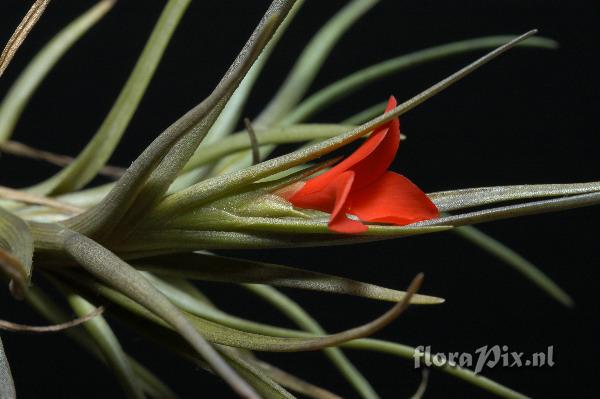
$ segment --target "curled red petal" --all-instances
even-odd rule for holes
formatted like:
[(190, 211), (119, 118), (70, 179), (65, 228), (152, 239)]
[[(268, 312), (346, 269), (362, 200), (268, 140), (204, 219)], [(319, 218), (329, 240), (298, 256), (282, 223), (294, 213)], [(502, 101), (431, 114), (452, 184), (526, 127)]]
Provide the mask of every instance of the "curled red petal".
[(348, 219), (346, 215), (347, 205), (347, 200), (352, 188), (355, 177), (354, 172), (348, 171), (337, 176), (331, 186), (335, 189), (335, 202), (328, 225), (329, 230), (340, 233), (353, 234), (364, 232), (369, 228), (358, 221)]
[[(368, 185), (384, 174), (392, 162), (398, 149), (400, 141), (399, 118), (393, 118), (393, 120), (375, 130), (371, 135), (357, 150), (344, 160), (328, 171), (307, 181), (305, 185), (297, 192), (291, 196), (290, 201), (295, 204), (297, 200), (305, 196), (312, 195), (326, 189), (339, 175), (349, 170), (355, 171), (354, 186), (357, 189)], [(394, 108), (397, 104), (396, 100), (393, 96), (389, 99), (386, 112)]]
[(363, 221), (386, 223), (398, 225), (404, 225), (439, 217), (439, 211), (426, 194), (407, 178), (396, 173), (388, 171), (375, 182), (361, 190), (352, 191), (347, 200), (347, 212), (357, 216)]

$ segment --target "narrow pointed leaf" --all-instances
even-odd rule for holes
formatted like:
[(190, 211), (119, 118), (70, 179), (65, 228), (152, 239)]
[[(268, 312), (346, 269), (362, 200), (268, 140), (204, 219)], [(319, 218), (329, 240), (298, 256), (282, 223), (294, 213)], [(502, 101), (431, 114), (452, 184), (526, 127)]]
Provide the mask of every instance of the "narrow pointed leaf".
[[(232, 66), (213, 94), (218, 94), (218, 88), (222, 87), (223, 91), (219, 98), (215, 98), (215, 103), (208, 113), (191, 128), (192, 133), (183, 136), (164, 157), (150, 176), (137, 197), (136, 206), (131, 208), (117, 226), (118, 231), (125, 232), (132, 229), (148, 211), (158, 203), (201, 143), (240, 83), (265, 48), (293, 5), (293, 1), (288, 0), (282, 2), (274, 1), (257, 28), (240, 54), (239, 58)], [(237, 69), (238, 73), (229, 73)]]
[(138, 272), (111, 252), (88, 238), (74, 232), (64, 232), (64, 244), (66, 252), (86, 270), (101, 280), (106, 282), (152, 311), (171, 325), (211, 366), (215, 372), (231, 385), (234, 390), (244, 397), (257, 398), (253, 390), (232, 370), (177, 308), (157, 290)]
[(359, 138), (368, 132), (394, 118), (407, 112), (443, 90), (522, 41), (535, 34), (535, 30), (524, 34), (487, 54), (424, 91), (381, 116), (372, 120), (349, 132), (293, 152), (238, 171), (206, 180), (178, 193), (170, 195), (159, 207), (158, 212), (168, 213), (170, 207), (179, 211), (215, 198), (241, 186), (309, 161), (329, 153)]
[(314, 36), (309, 42), (299, 57), (282, 86), (278, 91), (262, 113), (256, 119), (256, 124), (269, 126), (274, 124), (295, 106), (306, 92), (333, 48), (347, 30), (379, 1), (377, 0), (353, 0), (332, 17)]
[(498, 207), (448, 216), (443, 216), (439, 218), (416, 223), (409, 226), (433, 226), (437, 225), (452, 226), (459, 226), (475, 224), (516, 217), (554, 212), (596, 205), (600, 204), (600, 193), (594, 191), (593, 193), (576, 195), (555, 199), (533, 201), (521, 204)]
[[(210, 96), (170, 126), (141, 154), (102, 202), (92, 209), (67, 223), (76, 230), (106, 238), (113, 232), (133, 203), (144, 189), (148, 190), (142, 209), (153, 204), (156, 195), (166, 191), (179, 170), (188, 160), (218, 114), (224, 103), (256, 59), (276, 28), (289, 10), (294, 1), (275, 1), (268, 10), (263, 19), (229, 70)], [(152, 177), (152, 173), (162, 163), (160, 174), (154, 176), (155, 182), (150, 186), (145, 185)], [(210, 123), (197, 125), (208, 117)], [(181, 146), (180, 151), (171, 151), (176, 146)], [(187, 135), (192, 139), (185, 140)]]
[[(450, 363), (445, 363), (441, 366), (436, 365), (436, 362), (431, 362), (433, 367), (453, 376), (461, 379), (473, 385), (481, 388), (500, 397), (510, 399), (527, 399), (527, 396), (474, 372)], [(371, 339), (361, 339), (344, 344), (344, 347), (355, 349), (380, 352), (404, 358), (414, 363), (414, 359), (418, 354), (417, 349), (409, 346), (381, 340)]]
[(241, 118), (244, 107), (256, 81), (262, 72), (272, 52), (304, 3), (304, 0), (298, 0), (294, 4), (281, 24), (263, 51), (242, 80), (237, 88), (225, 106), (223, 110), (211, 128), (203, 144), (210, 144), (216, 142), (232, 132)]
[[(26, 300), (38, 313), (51, 322), (55, 324), (61, 323), (69, 319), (68, 315), (48, 296), (37, 287), (33, 286), (27, 291)], [(169, 388), (157, 377), (134, 359), (128, 356), (128, 359), (142, 386), (142, 388), (148, 395), (157, 399), (178, 399), (177, 395)], [(78, 344), (99, 360), (108, 366), (106, 359), (89, 336), (84, 330), (76, 329), (69, 329), (64, 332)]]
[(573, 299), (561, 288), (535, 265), (518, 253), (501, 242), (477, 229), (471, 226), (463, 226), (452, 230), (457, 234), (498, 258), (513, 268), (553, 298), (564, 305), (570, 307), (574, 305)]
[(115, 0), (102, 0), (63, 29), (36, 55), (14, 83), (0, 106), (0, 143), (9, 140), (18, 121), (25, 107), (35, 91), (49, 72), (71, 46), (104, 15), (109, 11)]
[(387, 100), (373, 105), (349, 117), (342, 122), (342, 124), (351, 124), (351, 125), (364, 123), (384, 113), (387, 106)]
[[(244, 286), (249, 290), (274, 306), (305, 331), (321, 335), (326, 333), (325, 331), (316, 320), (309, 315), (306, 311), (295, 302), (274, 288), (264, 285), (248, 284)], [(339, 348), (327, 348), (324, 352), (341, 373), (360, 395), (363, 399), (375, 399), (379, 397), (367, 380), (353, 364), (349, 360)]]
[[(311, 271), (268, 263), (210, 255), (201, 253), (170, 255), (133, 261), (135, 267), (163, 276), (183, 277), (187, 279), (233, 283), (247, 283), (264, 284), (290, 288), (294, 288), (349, 295), (394, 302), (399, 302), (406, 296), (405, 292), (390, 289), (371, 284)], [(441, 298), (415, 294), (411, 300), (411, 304), (438, 304), (445, 301)]]
[[(311, 232), (286, 234), (279, 232), (259, 232), (216, 231), (212, 230), (205, 231), (181, 229), (161, 229), (137, 231), (125, 242), (115, 244), (115, 250), (127, 258), (140, 258), (167, 253), (196, 251), (200, 249), (257, 249), (280, 248), (293, 248), (346, 245), (378, 241), (423, 234), (439, 233), (453, 228), (448, 226), (409, 226), (397, 227), (373, 225), (369, 225), (369, 231), (362, 235), (350, 235), (336, 234), (326, 231), (327, 224), (325, 219), (321, 224), (313, 223), (312, 225), (297, 223), (287, 224), (288, 230), (292, 231), (295, 226), (299, 226)], [(267, 226), (269, 222), (265, 222), (263, 226)]]
[[(300, 101), (308, 89), (335, 45), (343, 35), (356, 21), (376, 4), (379, 0), (352, 0), (338, 12), (314, 35), (300, 55), (285, 81), (273, 98), (266, 107), (255, 120), (256, 126), (273, 126)], [(217, 167), (217, 175), (229, 171), (239, 169), (250, 164), (250, 154), (246, 151), (239, 154), (233, 155), (220, 163)], [(269, 153), (273, 146), (268, 146), (265, 154)]]
[[(430, 62), (469, 52), (497, 47), (515, 38), (515, 36), (491, 36), (454, 42), (421, 50), (383, 61), (353, 73), (324, 88), (313, 94), (296, 107), (293, 111), (285, 116), (281, 123), (285, 125), (307, 120), (312, 116), (323, 109), (373, 82), (402, 71)], [(550, 39), (533, 37), (520, 43), (519, 46), (526, 47), (553, 49), (557, 47), (557, 43)]]
[[(100, 316), (85, 323), (84, 327), (95, 342), (106, 359), (110, 369), (114, 372), (125, 392), (128, 398), (144, 398), (145, 396), (129, 362), (117, 338), (104, 318)], [(72, 308), (80, 317), (94, 311), (95, 307), (83, 298), (67, 290), (67, 300)]]
[[(123, 320), (131, 324), (136, 315), (150, 320), (142, 331), (146, 332), (164, 324), (164, 322), (121, 294), (107, 287), (90, 280), (86, 281), (82, 276), (78, 277), (71, 273), (69, 278), (76, 278), (78, 282), (99, 293), (128, 311)], [(524, 396), (513, 390), (469, 370), (458, 367), (438, 366), (434, 362), (433, 367), (439, 368), (440, 370), (502, 397), (523, 399)], [(367, 338), (363, 338), (342, 343), (339, 347), (344, 348), (381, 352), (391, 354), (414, 362), (416, 348), (391, 342)], [(246, 326), (248, 332), (254, 331), (270, 335), (272, 337), (301, 337), (308, 338), (317, 336), (312, 333), (288, 329), (247, 321)], [(299, 307), (290, 307), (287, 314), (296, 321), (304, 323), (303, 315), (307, 314)], [(232, 325), (240, 326), (239, 319), (233, 318)], [(170, 339), (162, 332), (160, 342), (165, 342), (163, 338)], [(248, 287), (260, 287), (260, 285), (248, 285)], [(170, 337), (175, 338), (174, 333)], [(257, 330), (253, 330), (259, 326)]]
[(143, 51), (108, 115), (93, 138), (71, 164), (54, 176), (33, 188), (34, 192), (54, 195), (79, 189), (91, 181), (106, 163), (115, 149), (139, 105), (143, 96), (146, 91), (170, 40), (178, 24), (191, 0), (170, 0), (165, 6)]
[[(407, 295), (403, 301), (398, 303), (388, 311), (373, 321), (357, 327), (334, 334), (308, 338), (296, 337), (282, 338), (247, 332), (203, 319), (189, 314), (185, 314), (189, 321), (212, 343), (259, 351), (284, 352), (312, 351), (338, 345), (348, 341), (371, 335), (383, 328), (400, 315), (409, 305), (410, 295)], [(131, 312), (146, 319), (148, 323), (153, 323), (165, 327), (169, 327), (166, 323), (137, 303), (110, 288), (72, 273), (67, 278), (97, 292)], [(420, 284), (423, 276), (419, 275), (413, 281), (407, 290), (412, 296)]]
[(570, 195), (591, 193), (600, 191), (600, 182), (590, 182), (588, 183), (556, 184), (522, 185), (512, 186), (481, 187), (438, 192), (428, 194), (429, 198), (433, 201), (440, 211), (452, 211), (492, 204), (502, 202), (530, 199), (568, 196)]
[[(295, 125), (287, 127), (276, 127), (263, 130), (257, 130), (256, 137), (260, 145), (271, 144), (281, 144), (324, 139), (330, 138), (353, 129), (354, 126), (346, 125), (324, 124), (308, 124), (304, 125)], [(199, 166), (216, 161), (225, 156), (251, 147), (251, 142), (246, 132), (240, 132), (224, 138), (217, 143), (201, 146), (182, 170), (186, 172)]]

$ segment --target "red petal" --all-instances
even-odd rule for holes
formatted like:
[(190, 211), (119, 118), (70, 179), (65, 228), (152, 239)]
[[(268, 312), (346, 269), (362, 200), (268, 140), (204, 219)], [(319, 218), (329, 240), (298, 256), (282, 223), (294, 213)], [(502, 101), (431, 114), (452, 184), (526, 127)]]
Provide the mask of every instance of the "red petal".
[(379, 179), (364, 189), (352, 192), (347, 201), (347, 212), (357, 216), (363, 221), (389, 223), (399, 225), (404, 225), (434, 218), (439, 216), (439, 211), (422, 190), (404, 176), (388, 171)]
[[(392, 162), (399, 146), (400, 138), (399, 122), (398, 118), (394, 118), (390, 123), (382, 126), (373, 132), (369, 138), (352, 154), (347, 158), (328, 171), (307, 181), (305, 185), (289, 199), (295, 206), (304, 207), (296, 203), (303, 197), (314, 194), (324, 190), (329, 185), (341, 174), (349, 170), (355, 171), (354, 188), (358, 189), (370, 184), (384, 174)], [(394, 108), (397, 102), (394, 97), (390, 97), (386, 112)]]
[(347, 200), (352, 188), (355, 176), (354, 172), (350, 171), (341, 174), (337, 177), (331, 186), (335, 188), (335, 203), (333, 208), (328, 226), (329, 230), (336, 232), (349, 234), (365, 232), (368, 227), (357, 221), (346, 218)]

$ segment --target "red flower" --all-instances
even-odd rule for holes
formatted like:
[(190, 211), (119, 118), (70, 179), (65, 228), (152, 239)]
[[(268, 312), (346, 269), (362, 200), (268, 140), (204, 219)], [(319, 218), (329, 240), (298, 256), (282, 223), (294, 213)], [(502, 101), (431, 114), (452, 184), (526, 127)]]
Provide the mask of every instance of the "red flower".
[[(362, 221), (405, 225), (439, 216), (439, 211), (426, 195), (414, 184), (403, 176), (387, 170), (394, 158), (400, 143), (400, 128), (399, 119), (395, 118), (388, 123), (376, 129), (366, 141), (351, 155), (328, 171), (309, 180), (297, 191), (286, 197), (295, 207), (320, 210), (331, 214), (328, 226), (331, 231), (342, 233), (362, 233), (369, 228), (359, 221), (347, 218), (346, 214), (354, 215)], [(396, 98), (390, 97), (386, 112), (396, 107)]]

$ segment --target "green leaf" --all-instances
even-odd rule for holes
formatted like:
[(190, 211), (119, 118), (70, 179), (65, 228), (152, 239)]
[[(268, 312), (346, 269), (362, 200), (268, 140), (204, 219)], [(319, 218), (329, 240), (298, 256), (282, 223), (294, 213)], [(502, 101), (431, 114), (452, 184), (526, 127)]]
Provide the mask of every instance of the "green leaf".
[(333, 48), (347, 30), (379, 1), (377, 0), (353, 0), (338, 12), (316, 33), (303, 50), (284, 83), (266, 107), (255, 120), (256, 126), (270, 126), (275, 124), (297, 104), (306, 92)]
[[(305, 331), (321, 335), (326, 333), (319, 323), (314, 319), (302, 308), (288, 297), (271, 287), (265, 285), (247, 284), (244, 286), (249, 290), (277, 308), (301, 328)], [(325, 354), (339, 370), (341, 373), (360, 395), (363, 399), (374, 399), (379, 398), (377, 394), (364, 376), (356, 368), (349, 360), (339, 348), (329, 348), (324, 350)]]
[(349, 117), (342, 122), (342, 124), (351, 124), (351, 125), (364, 123), (384, 113), (387, 105), (387, 100), (373, 105), (366, 109)]
[[(254, 121), (257, 127), (277, 125), (278, 121), (297, 104), (307, 91), (332, 49), (344, 34), (356, 21), (376, 4), (379, 0), (353, 0), (334, 15), (311, 39), (302, 52), (283, 84), (266, 107)], [(223, 160), (217, 167), (217, 174), (241, 168), (250, 164), (250, 152), (244, 151), (243, 153), (237, 154)], [(273, 146), (268, 146), (267, 154)]]
[(537, 267), (532, 263), (509, 247), (490, 236), (471, 226), (461, 226), (452, 231), (503, 261), (510, 266), (523, 275), (557, 301), (568, 307), (572, 307), (574, 304), (573, 299), (561, 288)]
[(516, 217), (552, 212), (596, 205), (600, 204), (600, 192), (594, 192), (593, 193), (574, 195), (566, 197), (546, 200), (532, 201), (526, 203), (499, 207), (464, 213), (456, 215), (443, 216), (439, 218), (416, 223), (411, 225), (415, 227), (422, 226), (433, 226), (437, 225), (452, 226), (459, 226), (475, 224)]
[(0, 399), (16, 399), (16, 392), (10, 368), (10, 366), (6, 357), (3, 345), (1, 338), (0, 339)]
[[(369, 225), (369, 231), (362, 235), (353, 235), (335, 234), (327, 230), (327, 224), (325, 220), (320, 224), (305, 224), (302, 228), (313, 231), (312, 233), (299, 233), (283, 234), (275, 230), (269, 233), (264, 232), (208, 231), (173, 229), (138, 230), (125, 242), (115, 244), (114, 248), (122, 257), (133, 258), (147, 257), (164, 253), (197, 251), (199, 249), (250, 249), (293, 248), (358, 244), (415, 235), (442, 232), (452, 228), (445, 226), (387, 226)], [(296, 227), (293, 223), (282, 226), (291, 230)], [(264, 221), (266, 226), (270, 222)]]
[[(330, 124), (307, 124), (305, 125), (294, 125), (286, 127), (276, 127), (263, 130), (257, 129), (256, 135), (259, 145), (293, 143), (330, 138), (353, 129), (355, 126)], [(183, 169), (183, 173), (189, 171), (202, 165), (216, 161), (227, 155), (250, 148), (251, 143), (248, 135), (244, 130), (224, 138), (216, 143), (205, 145), (200, 147)]]
[[(286, 352), (311, 351), (318, 350), (362, 337), (371, 335), (380, 330), (399, 316), (409, 306), (410, 294), (381, 316), (368, 323), (339, 333), (309, 338), (297, 337), (282, 338), (247, 332), (203, 319), (190, 314), (186, 314), (187, 318), (204, 337), (212, 343), (259, 351)], [(64, 274), (65, 277), (92, 290), (97, 292), (131, 312), (148, 320), (152, 323), (169, 328), (166, 323), (140, 305), (140, 301), (135, 302), (116, 291), (92, 280), (71, 273), (68, 275)], [(407, 292), (414, 294), (421, 283), (422, 278), (420, 274), (411, 284)], [(164, 314), (159, 316), (164, 318)]]
[[(456, 190), (427, 194), (441, 211), (451, 211), (503, 202), (538, 198), (561, 197), (598, 192), (600, 188), (600, 182), (591, 182), (587, 183), (527, 185), (486, 187)], [(573, 306), (573, 299), (538, 268), (525, 258), (497, 240), (470, 226), (464, 226), (453, 230), (459, 235), (500, 259), (515, 269), (559, 302), (566, 306)], [(476, 223), (487, 213), (496, 214), (490, 220), (506, 217), (506, 213), (511, 211), (505, 208), (497, 208), (481, 212), (471, 223)], [(519, 216), (535, 205), (531, 204), (523, 204), (511, 208), (515, 213), (509, 217)], [(473, 217), (473, 213), (462, 215), (461, 219)], [(539, 206), (543, 212), (544, 206), (551, 206), (552, 203)]]
[[(431, 362), (433, 368), (438, 369), (453, 376), (461, 379), (475, 386), (477, 386), (489, 392), (504, 398), (511, 399), (527, 399), (527, 397), (507, 387), (469, 370), (450, 363), (445, 363), (441, 366), (436, 365), (437, 362)], [(355, 349), (381, 352), (404, 358), (413, 362), (417, 354), (417, 349), (412, 347), (391, 342), (372, 339), (361, 339), (344, 344), (344, 347)]]
[[(157, 318), (140, 306), (117, 292), (92, 280), (87, 280), (82, 276), (76, 276), (76, 273), (69, 273), (69, 278), (76, 279), (79, 284), (84, 284), (94, 292), (97, 292), (127, 310), (126, 316), (121, 320), (131, 323), (140, 316), (150, 321), (143, 325), (140, 331), (146, 333), (151, 329), (155, 329), (159, 326), (164, 325), (163, 321)], [(513, 390), (469, 370), (458, 367), (444, 366), (439, 368), (434, 362), (433, 367), (438, 368), (442, 371), (454, 376), (490, 392), (506, 398), (523, 398), (523, 396)], [(353, 349), (375, 351), (387, 353), (414, 361), (415, 349), (409, 346), (372, 339), (358, 339), (340, 344), (342, 348), (346, 347)], [(274, 337), (316, 337), (314, 334), (247, 321), (243, 326), (248, 333), (254, 331)], [(242, 326), (240, 319), (230, 316), (231, 325)], [(170, 338), (162, 332), (160, 342), (165, 342), (164, 338)], [(245, 342), (242, 337), (240, 342)], [(111, 312), (117, 309), (111, 308)]]
[(92, 139), (74, 161), (56, 175), (32, 188), (34, 192), (47, 195), (54, 195), (80, 189), (92, 180), (106, 163), (114, 151), (139, 105), (143, 96), (146, 91), (171, 38), (178, 24), (191, 0), (170, 0), (165, 6), (136, 64), (109, 113)]
[(262, 71), (277, 44), (304, 3), (304, 0), (298, 0), (292, 7), (285, 18), (265, 48), (239, 85), (225, 106), (223, 110), (211, 128), (203, 144), (211, 144), (216, 142), (232, 132), (235, 128), (240, 119), (245, 105), (255, 83)]
[(18, 121), (25, 107), (37, 88), (49, 72), (71, 46), (89, 29), (109, 11), (115, 0), (103, 0), (76, 19), (61, 31), (36, 55), (14, 83), (0, 106), (0, 143), (9, 140)]
[(448, 87), (475, 70), (534, 34), (535, 30), (526, 33), (498, 48), (458, 71), (381, 116), (372, 120), (349, 132), (293, 152), (232, 173), (208, 179), (167, 197), (156, 211), (160, 215), (170, 216), (174, 213), (180, 213), (192, 207), (209, 201), (219, 196), (224, 196), (228, 193), (245, 185), (298, 165), (312, 160), (329, 153), (363, 136), (370, 131), (396, 117), (407, 112)]
[(556, 184), (521, 185), (511, 186), (481, 187), (438, 192), (428, 194), (429, 198), (433, 201), (440, 211), (452, 211), (492, 204), (502, 202), (539, 198), (560, 197), (578, 194), (583, 194), (596, 192), (600, 191), (600, 182), (590, 182), (586, 183)]
[[(88, 235), (98, 236), (102, 238), (116, 238), (112, 233), (121, 225), (120, 233), (126, 233), (134, 227), (131, 216), (126, 215), (130, 210), (135, 215), (141, 215), (154, 205), (155, 200), (163, 194), (197, 147), (229, 97), (258, 56), (292, 5), (293, 1), (275, 1), (267, 11), (263, 19), (224, 77), (209, 97), (188, 112), (166, 130), (140, 155), (101, 203), (92, 209), (66, 222), (69, 226)], [(135, 210), (131, 207), (135, 201)], [(124, 218), (128, 224), (123, 225)]]
[[(140, 385), (128, 359), (125, 354), (117, 338), (103, 316), (98, 316), (83, 324), (86, 330), (94, 341), (104, 356), (107, 362), (109, 367), (115, 374), (123, 388), (128, 398), (145, 398)], [(66, 295), (67, 300), (77, 315), (81, 317), (88, 314), (96, 309), (93, 305), (80, 296), (70, 291), (65, 287), (59, 287)]]
[(63, 231), (65, 251), (86, 270), (97, 278), (107, 283), (153, 312), (167, 322), (209, 363), (212, 369), (231, 385), (234, 390), (244, 397), (257, 398), (253, 390), (229, 367), (212, 347), (181, 312), (165, 297), (157, 290), (137, 271), (108, 250), (90, 239), (75, 232)]
[[(405, 298), (406, 293), (358, 281), (311, 271), (268, 263), (231, 258), (201, 253), (183, 254), (169, 255), (137, 260), (132, 263), (136, 268), (148, 271), (161, 276), (183, 277), (187, 279), (233, 283), (252, 283), (318, 291), (336, 294), (343, 294), (393, 302), (399, 302)], [(411, 298), (411, 304), (436, 304), (443, 303), (445, 299), (417, 294)]]
[[(384, 61), (373, 65), (353, 73), (324, 88), (313, 94), (296, 107), (281, 120), (280, 124), (287, 125), (306, 120), (329, 105), (376, 81), (399, 72), (427, 63), (453, 56), (475, 51), (497, 47), (515, 38), (517, 36), (491, 36), (454, 42), (421, 50)], [(526, 47), (553, 49), (557, 47), (557, 43), (551, 39), (532, 37), (520, 43), (519, 46)]]
[[(273, 305), (286, 315), (298, 325), (305, 330), (320, 334), (322, 329), (318, 323), (303, 309), (296, 303), (286, 296), (274, 289), (267, 286), (253, 285), (247, 285), (246, 287)], [(447, 365), (440, 367), (433, 363), (433, 367), (441, 369), (443, 371), (505, 398), (523, 398), (524, 396), (502, 385), (476, 374), (469, 370), (458, 367), (451, 367)], [(344, 343), (340, 346), (353, 349), (357, 349), (383, 352), (402, 357), (414, 361), (415, 349), (408, 346), (385, 341), (366, 338), (352, 341)], [(283, 336), (298, 336), (298, 333), (288, 329)], [(282, 329), (272, 330), (272, 334), (281, 335)]]
[(23, 297), (28, 288), (31, 277), (33, 252), (34, 250), (33, 238), (28, 226), (23, 220), (0, 207), (0, 271), (10, 279), (10, 286), (13, 296), (19, 298)]

